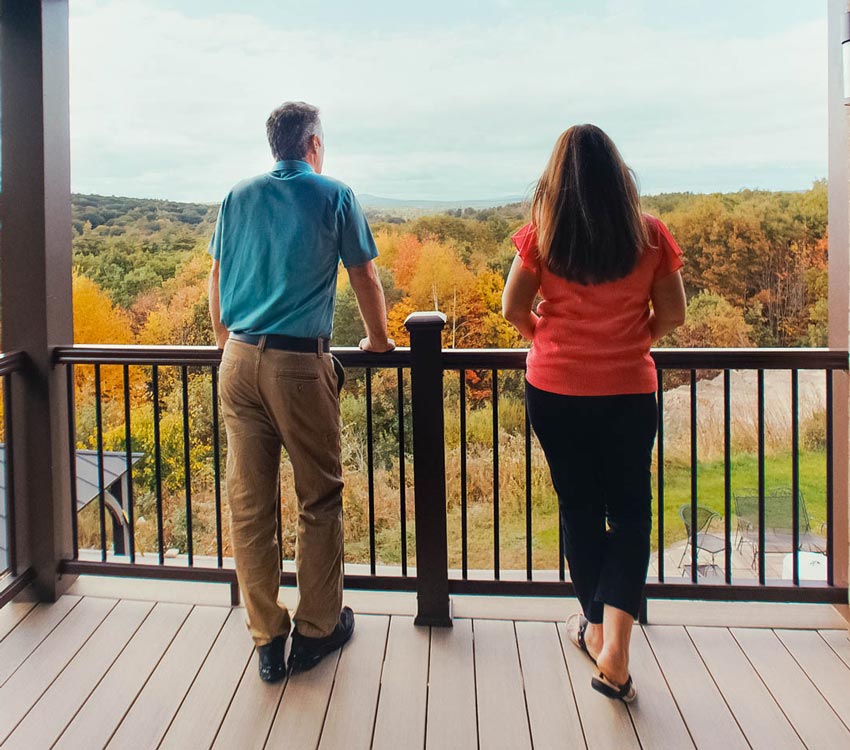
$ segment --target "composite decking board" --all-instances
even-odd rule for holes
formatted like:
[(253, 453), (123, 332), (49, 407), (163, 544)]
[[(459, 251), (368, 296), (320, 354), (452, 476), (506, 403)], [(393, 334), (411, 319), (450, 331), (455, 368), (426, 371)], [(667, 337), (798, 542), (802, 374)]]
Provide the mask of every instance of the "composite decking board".
[(351, 640), (343, 649), (340, 659), (319, 746), (323, 750), (367, 750), (371, 743), (390, 618), (385, 616), (359, 615), (356, 620), (355, 632)]
[(850, 638), (847, 630), (823, 630), (819, 632), (821, 636), (839, 658), (850, 668)]
[(207, 656), (225, 621), (229, 610), (219, 607), (195, 606), (183, 624), (137, 698), (110, 740), (107, 747), (125, 750), (132, 748), (150, 748), (158, 745)]
[(732, 633), (804, 743), (810, 748), (827, 748), (850, 747), (850, 733), (775, 634), (770, 630), (734, 629)]
[(530, 730), (513, 621), (475, 620), (473, 626), (480, 747), (490, 750), (531, 748)]
[(238, 686), (253, 651), (253, 644), (245, 626), (243, 609), (232, 609), (211, 650), (176, 714), (160, 745), (160, 750), (169, 749), (182, 750), (188, 747), (200, 749), (211, 747)]
[(630, 715), (624, 703), (604, 697), (592, 688), (590, 682), (595, 673), (595, 667), (588, 657), (573, 644), (567, 635), (565, 623), (558, 623), (558, 629), (563, 647), (588, 750), (625, 750), (630, 749), (641, 750)]
[(777, 630), (776, 634), (793, 657), (842, 721), (846, 727), (850, 727), (850, 668), (840, 660), (835, 658), (835, 653), (816, 631)]
[(749, 746), (745, 738), (684, 627), (676, 626), (644, 626), (644, 631), (678, 707), (684, 718), (691, 736), (699, 750), (746, 750)]
[(633, 676), (639, 698), (628, 707), (639, 739), (644, 748), (675, 748), (683, 750), (695, 747), (690, 734), (663, 674), (648, 643), (642, 627), (634, 626), (630, 646), (630, 670)]
[(426, 733), (426, 750), (466, 750), (477, 747), (478, 741), (476, 691), (473, 648), (472, 619), (456, 619), (452, 628), (432, 628), (431, 637), (428, 702)]
[[(277, 710), (266, 711), (259, 701), (244, 699), (245, 709), (226, 708), (238, 679), (238, 648), (244, 667), (252, 647), (240, 621), (242, 611), (218, 606), (223, 627), (197, 648), (203, 666), (175, 675), (167, 683), (158, 676), (179, 632), (185, 632), (191, 606), (125, 600), (118, 603), (85, 638), (86, 609), (110, 603), (64, 596), (58, 603), (20, 611), (0, 644), (0, 654), (13, 655), (15, 639), (25, 651), (0, 694), (0, 735), (40, 693), (2, 748), (47, 748), (60, 733), (56, 748), (99, 748), (111, 740), (122, 747), (156, 747), (169, 721), (171, 726), (160, 747), (209, 747), (209, 736), (218, 731), (224, 747), (227, 737), (218, 730), (226, 716), (260, 740), (239, 744), (245, 733), (234, 731), (235, 747), (260, 746), (268, 733), (267, 748), (290, 747), (307, 750), (380, 746), (383, 721), (404, 723), (405, 699), (396, 694), (399, 674), (410, 679), (405, 691), (423, 683), (413, 667), (420, 646), (401, 646), (403, 640), (418, 635), (408, 618), (358, 617), (355, 637), (339, 656), (330, 656), (314, 670), (286, 681)], [(850, 694), (850, 641), (845, 630), (806, 631), (649, 626), (644, 631), (648, 645), (635, 630), (631, 666), (638, 686), (639, 698), (629, 709), (590, 690), (591, 662), (568, 641), (562, 624), (558, 629), (575, 696), (588, 747), (637, 747), (638, 735), (644, 747), (688, 747), (663, 729), (674, 712), (654, 699), (652, 691), (661, 687), (647, 658), (654, 658), (698, 749), (744, 747), (737, 717), (753, 748), (803, 747), (799, 731), (809, 748), (850, 746)], [(424, 729), (416, 718), (410, 727), (415, 746), (429, 749), (478, 748), (476, 684), (472, 620), (456, 620), (454, 629), (432, 629), (428, 665), (427, 721)], [(551, 647), (543, 633), (552, 623), (507, 623), (516, 633), (489, 662), (477, 685), (484, 692), (496, 690), (486, 672), (503, 670), (506, 653), (517, 659), (523, 684), (515, 704), (526, 713), (535, 750), (547, 746), (548, 735), (535, 730), (548, 714), (551, 733), (565, 718), (553, 704), (562, 678), (552, 672)], [(129, 739), (112, 734), (138, 712), (138, 728)], [(563, 739), (562, 746), (582, 747), (581, 735)], [(256, 677), (256, 663), (250, 662), (241, 679)], [(479, 633), (502, 622), (473, 622)], [(645, 734), (642, 718), (661, 723)], [(165, 701), (171, 716), (163, 722), (158, 712)], [(482, 736), (480, 748), (500, 747)], [(400, 738), (395, 744), (401, 750), (408, 741)], [(368, 632), (379, 622), (378, 636)]]
[(277, 748), (297, 748), (301, 750), (315, 750), (318, 746), (339, 661), (339, 652), (326, 657), (316, 667), (309, 671), (290, 676), (287, 681), (284, 695), (278, 707), (266, 745), (269, 750)]
[(156, 605), (63, 733), (54, 747), (75, 750), (82, 748), (101, 748), (106, 744), (154, 670), (191, 610), (191, 606), (171, 603), (161, 603)]
[(568, 674), (557, 627), (554, 623), (526, 622), (517, 622), (515, 626), (527, 702), (528, 715), (534, 750), (545, 750), (549, 748), (582, 748), (586, 746), (571, 683)]
[(261, 750), (265, 745), (286, 684), (285, 679), (271, 684), (261, 680), (258, 673), (258, 653), (254, 651), (244, 672), (212, 746), (218, 750), (230, 750), (234, 748), (241, 750)]
[(398, 748), (421, 747), (425, 737), (430, 640), (430, 628), (414, 626), (412, 617), (393, 616), (390, 623), (372, 744), (372, 750), (398, 750)]
[(151, 602), (121, 601), (115, 607), (15, 729), (3, 745), (4, 750), (31, 750), (35, 748), (50, 747), (59, 736), (86, 700), (153, 608)]
[(0, 644), (0, 687), (4, 684), (14, 672), (79, 602), (81, 597), (62, 596), (54, 603), (39, 603), (21, 622), (24, 627), (18, 626), (7, 635)]
[(799, 737), (730, 632), (724, 628), (702, 627), (688, 627), (687, 631), (753, 750), (782, 750), (805, 747)]
[(30, 655), (0, 689), (0, 743), (5, 739), (57, 678), (65, 667), (90, 638), (117, 603), (116, 600), (87, 598), (77, 605)]
[(0, 642), (25, 618), (36, 605), (36, 602), (23, 602), (13, 601), (0, 608)]

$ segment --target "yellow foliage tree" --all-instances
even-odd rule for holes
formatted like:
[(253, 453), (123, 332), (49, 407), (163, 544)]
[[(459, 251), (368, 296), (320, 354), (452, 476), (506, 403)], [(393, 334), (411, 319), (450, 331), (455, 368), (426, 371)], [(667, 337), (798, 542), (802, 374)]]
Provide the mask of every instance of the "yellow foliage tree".
[(115, 306), (95, 282), (81, 275), (74, 274), (73, 285), (74, 335), (75, 343), (88, 344), (133, 344), (133, 337), (129, 317), (126, 312)]
[(208, 315), (208, 300), (207, 281), (210, 264), (209, 257), (204, 253), (197, 253), (188, 260), (173, 279), (164, 284), (157, 302), (148, 306), (145, 320), (139, 333), (140, 343), (151, 345), (201, 345), (213, 343), (211, 325)]
[[(114, 305), (106, 294), (93, 280), (74, 273), (73, 282), (74, 343), (85, 344), (135, 344), (128, 313)], [(101, 390), (106, 411), (110, 401), (116, 402), (123, 399), (123, 368), (119, 365), (103, 365), (100, 369)], [(91, 365), (77, 365), (74, 370), (78, 394), (82, 395), (85, 403), (91, 399), (95, 389), (95, 367)], [(131, 398), (135, 399), (143, 385), (138, 373), (132, 371), (130, 379)]]

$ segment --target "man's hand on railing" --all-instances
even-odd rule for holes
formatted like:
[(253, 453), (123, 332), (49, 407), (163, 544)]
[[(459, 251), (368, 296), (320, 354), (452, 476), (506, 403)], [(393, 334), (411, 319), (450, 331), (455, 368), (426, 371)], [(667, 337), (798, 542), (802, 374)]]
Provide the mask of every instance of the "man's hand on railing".
[(367, 336), (360, 341), (359, 348), (364, 351), (378, 353), (386, 353), (395, 350), (395, 343), (393, 339), (387, 338), (382, 341), (374, 341), (369, 337)]

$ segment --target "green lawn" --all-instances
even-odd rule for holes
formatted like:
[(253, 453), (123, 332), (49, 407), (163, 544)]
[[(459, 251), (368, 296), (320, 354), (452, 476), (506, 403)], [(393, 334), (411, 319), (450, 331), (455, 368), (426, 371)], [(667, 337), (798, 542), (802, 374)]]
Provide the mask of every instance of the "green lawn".
[[(555, 569), (558, 563), (558, 519), (555, 498), (549, 486), (535, 493), (532, 529), (534, 568)], [(685, 538), (685, 528), (678, 514), (679, 506), (690, 503), (690, 466), (685, 464), (670, 462), (665, 465), (664, 511), (665, 545), (669, 546)], [(826, 477), (825, 452), (803, 452), (800, 457), (800, 485), (814, 533), (818, 534), (825, 519)], [(468, 559), (470, 568), (489, 568), (493, 561), (493, 532), (492, 503), (486, 502), (470, 503), (468, 511)], [(525, 567), (525, 512), (508, 511), (506, 506), (517, 505), (506, 502), (500, 513), (500, 564), (505, 569)], [(697, 502), (716, 511), (724, 514), (724, 468), (722, 460), (699, 463)], [(732, 461), (732, 492), (758, 487), (758, 461), (755, 455), (739, 454)], [(791, 456), (787, 453), (765, 456), (765, 490), (791, 486)], [(461, 516), (459, 506), (454, 506), (448, 514), (449, 565), (454, 568), (461, 567)], [(385, 563), (399, 562), (398, 524), (383, 528), (378, 536), (378, 557)], [(346, 541), (348, 560), (368, 561), (368, 539)], [(414, 564), (413, 519), (408, 524), (408, 551), (410, 564)], [(657, 495), (654, 499), (652, 548), (657, 550)], [(657, 482), (653, 479), (653, 494), (657, 492)]]
[[(824, 451), (811, 451), (800, 454), (800, 487), (811, 522), (812, 530), (817, 534), (826, 518), (826, 457)], [(665, 507), (665, 543), (683, 538), (685, 534), (684, 527), (678, 515), (678, 508), (683, 504), (690, 503), (690, 466), (670, 464), (665, 467), (664, 497)], [(699, 463), (697, 494), (698, 504), (712, 509), (723, 515), (725, 486), (723, 461)], [(758, 488), (758, 461), (756, 455), (740, 454), (733, 458), (731, 468), (732, 493)], [(767, 492), (775, 488), (792, 486), (791, 453), (765, 456), (765, 487)], [(734, 498), (731, 509), (734, 515)]]

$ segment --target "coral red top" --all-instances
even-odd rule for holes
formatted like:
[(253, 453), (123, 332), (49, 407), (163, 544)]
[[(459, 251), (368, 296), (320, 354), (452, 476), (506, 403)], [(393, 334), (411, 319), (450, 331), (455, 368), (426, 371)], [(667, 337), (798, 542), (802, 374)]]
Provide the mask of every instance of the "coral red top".
[(656, 368), (650, 354), (651, 338), (649, 324), (651, 287), (658, 280), (683, 267), (682, 252), (664, 224), (657, 218), (645, 215), (650, 241), (629, 275), (621, 279), (596, 285), (582, 285), (555, 275), (539, 262), (536, 232), (531, 222), (521, 228), (511, 237), (525, 268), (539, 274), (541, 300), (537, 312), (540, 317), (527, 361), (527, 381), (539, 389), (558, 394), (584, 396), (651, 393), (657, 390)]

